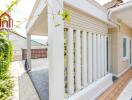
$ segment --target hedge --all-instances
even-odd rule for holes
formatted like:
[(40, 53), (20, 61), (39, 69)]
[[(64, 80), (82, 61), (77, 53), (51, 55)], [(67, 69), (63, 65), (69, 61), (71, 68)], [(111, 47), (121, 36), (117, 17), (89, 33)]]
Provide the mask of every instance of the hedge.
[(12, 96), (13, 81), (12, 80), (9, 73), (9, 68), (12, 58), (12, 46), (11, 42), (7, 39), (7, 36), (5, 32), (0, 32), (0, 100), (6, 100), (11, 96)]

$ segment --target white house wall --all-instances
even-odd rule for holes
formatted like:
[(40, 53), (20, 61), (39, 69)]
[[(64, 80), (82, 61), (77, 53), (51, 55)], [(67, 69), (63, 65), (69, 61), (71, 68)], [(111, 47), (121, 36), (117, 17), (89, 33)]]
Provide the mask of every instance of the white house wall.
[(22, 48), (25, 49), (26, 49), (27, 45), (26, 43), (26, 39), (20, 36), (13, 33), (10, 33), (9, 38), (12, 42), (13, 44), (13, 48), (14, 58), (13, 56), (14, 60), (21, 60), (22, 58)]
[[(68, 100), (86, 100), (92, 98), (94, 98), (90, 100), (95, 100), (95, 98), (105, 91), (105, 89), (109, 87), (112, 83), (112, 76), (108, 74), (107, 73), (107, 57), (106, 52), (107, 54), (106, 43), (107, 43), (106, 39), (108, 35), (108, 24), (94, 17), (89, 14), (78, 9), (70, 5), (64, 4), (64, 8), (69, 12), (71, 16), (71, 21), (68, 23), (69, 22), (65, 22), (65, 28), (68, 29), (68, 35), (67, 40), (69, 40), (68, 44), (68, 58), (70, 58), (69, 60), (67, 59), (69, 61), (68, 72), (68, 85), (67, 83), (68, 89), (68, 94), (71, 95), (74, 91), (75, 95), (72, 95), (70, 99), (69, 97)], [(83, 40), (84, 40), (84, 36), (83, 39), (82, 38), (82, 33), (83, 35), (85, 31), (86, 33), (85, 39), (86, 38), (85, 42), (83, 41), (83, 44), (80, 40), (80, 39)], [(80, 51), (82, 51), (85, 44), (86, 48), (86, 50), (82, 53), (86, 53), (84, 55), (80, 54)], [(75, 56), (73, 58), (73, 53), (71, 59), (69, 56), (73, 51), (73, 47), (75, 52)], [(75, 74), (75, 83), (73, 86), (73, 77)], [(71, 43), (73, 43), (74, 40), (75, 46), (74, 48), (73, 46), (73, 44), (69, 45), (69, 41)], [(73, 69), (75, 66), (75, 73), (73, 73)], [(73, 60), (75, 60), (75, 64), (73, 66)], [(87, 65), (84, 64), (84, 61), (86, 62), (87, 59)], [(80, 71), (84, 71), (83, 72), (83, 74), (80, 74)], [(83, 89), (84, 87), (84, 91), (78, 91), (82, 89)], [(80, 2), (81, 5), (83, 3), (85, 6), (84, 2)], [(105, 80), (101, 81), (101, 77)], [(87, 72), (86, 73), (83, 69), (87, 70)], [(101, 49), (98, 51), (97, 47)], [(86, 86), (88, 86), (89, 89), (88, 90)], [(73, 34), (74, 33), (74, 36), (70, 36)], [(101, 55), (96, 55), (99, 53)], [(99, 65), (95, 64), (97, 63), (101, 65)], [(107, 83), (104, 85), (105, 81)], [(94, 84), (97, 86), (92, 86)], [(88, 55), (86, 58), (85, 55)], [(87, 82), (83, 81), (86, 80), (87, 80)], [(96, 94), (93, 93), (96, 91)], [(96, 83), (100, 82), (99, 84)], [(82, 64), (83, 62), (83, 65), (80, 64)], [(87, 66), (89, 67), (84, 67)], [(108, 75), (109, 77), (106, 76)], [(79, 78), (81, 77), (82, 79)], [(103, 77), (108, 77), (106, 78)], [(99, 88), (102, 87), (104, 88)], [(72, 28), (72, 32), (71, 30)], [(70, 90), (69, 88), (70, 86)]]
[(107, 14), (107, 13), (101, 10), (97, 7), (91, 3), (90, 2), (89, 0), (64, 0), (65, 3), (78, 9), (78, 10), (82, 10), (81, 11), (86, 13), (92, 16), (105, 22), (108, 23)]
[(69, 11), (71, 16), (71, 22), (67, 23), (65, 23), (65, 27), (70, 27), (74, 29), (84, 30), (88, 32), (91, 32), (99, 34), (107, 34), (108, 32), (108, 25), (105, 23), (97, 19), (92, 16), (91, 16), (88, 14), (81, 12), (81, 11), (69, 6), (66, 4), (65, 5), (65, 9)]
[[(22, 49), (27, 49), (27, 42), (26, 38), (25, 38), (14, 33), (10, 33), (9, 36), (9, 41), (10, 39), (13, 45), (13, 60), (22, 60)], [(33, 46), (30, 48), (34, 49), (38, 49), (47, 48), (47, 46), (41, 46), (37, 45), (39, 46), (35, 45), (31, 45)]]

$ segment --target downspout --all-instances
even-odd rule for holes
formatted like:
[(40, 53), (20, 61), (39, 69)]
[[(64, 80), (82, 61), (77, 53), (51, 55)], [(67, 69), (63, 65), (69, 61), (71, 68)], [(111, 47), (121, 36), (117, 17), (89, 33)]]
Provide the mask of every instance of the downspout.
[[(117, 28), (119, 33), (120, 28), (120, 24), (112, 17), (113, 11), (110, 10), (108, 11), (108, 19), (111, 22), (115, 25), (115, 28)], [(117, 74), (112, 73), (114, 75), (112, 77), (113, 84), (118, 79), (118, 75)], [(114, 66), (113, 65), (111, 66), (113, 71), (113, 67), (115, 67), (115, 65)], [(117, 68), (117, 73), (118, 73), (118, 68)], [(117, 65), (118, 65), (118, 62), (117, 62)], [(118, 57), (117, 58), (118, 59)], [(117, 60), (118, 61), (118, 60)], [(112, 66), (113, 66), (113, 67)]]
[(108, 20), (114, 24), (118, 27), (119, 26), (120, 28), (120, 24), (116, 21), (114, 21), (116, 20), (112, 18), (113, 11), (109, 10), (108, 13)]

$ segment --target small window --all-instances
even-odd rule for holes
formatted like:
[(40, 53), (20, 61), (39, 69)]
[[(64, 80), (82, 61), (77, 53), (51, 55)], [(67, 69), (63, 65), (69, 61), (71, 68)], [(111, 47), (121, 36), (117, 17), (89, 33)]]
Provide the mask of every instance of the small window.
[(123, 38), (123, 57), (126, 57), (127, 55), (127, 51), (126, 53), (127, 49), (126, 51), (127, 47), (127, 39), (125, 38)]
[(123, 38), (123, 58), (126, 58), (127, 56), (127, 39), (125, 38)]

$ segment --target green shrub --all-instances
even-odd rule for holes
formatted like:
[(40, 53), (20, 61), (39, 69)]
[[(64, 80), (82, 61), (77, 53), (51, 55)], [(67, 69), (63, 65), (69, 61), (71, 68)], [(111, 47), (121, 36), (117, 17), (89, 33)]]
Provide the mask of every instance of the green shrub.
[(9, 97), (12, 96), (12, 89), (13, 85), (14, 85), (12, 80), (9, 78), (5, 80), (0, 80), (0, 100), (5, 100)]
[(12, 45), (10, 41), (6, 38), (6, 33), (4, 32), (0, 32), (0, 100), (7, 100), (8, 97), (12, 95), (13, 81), (12, 82), (8, 69), (9, 71), (9, 66), (12, 59)]

